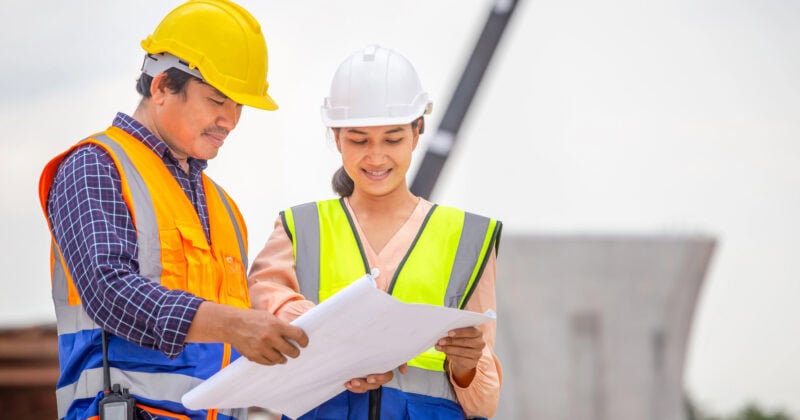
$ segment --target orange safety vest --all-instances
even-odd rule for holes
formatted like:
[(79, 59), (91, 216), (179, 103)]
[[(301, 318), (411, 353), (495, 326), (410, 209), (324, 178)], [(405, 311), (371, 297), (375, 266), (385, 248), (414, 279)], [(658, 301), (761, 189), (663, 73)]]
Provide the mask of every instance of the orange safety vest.
[[(207, 202), (211, 243), (207, 241), (202, 224), (192, 204), (158, 155), (140, 141), (118, 128), (112, 127), (76, 144), (50, 161), (41, 175), (39, 189), (41, 205), (49, 224), (47, 199), (58, 168), (65, 157), (75, 149), (87, 144), (94, 144), (103, 148), (111, 155), (120, 174), (122, 194), (137, 231), (139, 274), (169, 289), (183, 290), (210, 301), (248, 309), (250, 304), (246, 282), (247, 240), (245, 223), (233, 200), (204, 173), (202, 180)], [(118, 383), (135, 397), (139, 407), (168, 418), (215, 419), (239, 418), (246, 410), (188, 410), (179, 402), (183, 394), (239, 357), (238, 353), (227, 343), (189, 343), (178, 357), (170, 359), (157, 350), (147, 349), (112, 335), (107, 342), (112, 383)], [(97, 404), (102, 396), (102, 357), (99, 326), (88, 317), (57, 243), (53, 237), (51, 264), (53, 297), (57, 317), (61, 374), (57, 387), (59, 418), (91, 418), (97, 415)]]

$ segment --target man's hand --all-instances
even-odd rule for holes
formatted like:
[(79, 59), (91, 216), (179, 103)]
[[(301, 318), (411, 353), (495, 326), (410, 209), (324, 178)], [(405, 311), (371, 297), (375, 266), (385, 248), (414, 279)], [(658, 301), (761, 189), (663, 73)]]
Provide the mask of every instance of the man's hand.
[(465, 387), (469, 385), (474, 377), (479, 359), (486, 344), (483, 337), (481, 330), (476, 327), (466, 327), (449, 331), (448, 336), (440, 339), (436, 345), (436, 349), (445, 353), (448, 361), (450, 370), (456, 382), (459, 386)]
[(240, 353), (248, 359), (261, 364), (270, 365), (286, 363), (287, 357), (296, 358), (301, 353), (298, 347), (306, 347), (308, 343), (308, 338), (302, 329), (291, 325), (277, 318), (269, 312), (252, 309), (242, 309), (206, 301), (200, 305), (187, 335), (187, 342), (228, 342)]
[(296, 358), (301, 354), (297, 346), (306, 347), (308, 343), (308, 338), (302, 329), (291, 325), (277, 318), (269, 312), (256, 310), (246, 310), (247, 313), (241, 325), (233, 331), (230, 342), (237, 351), (252, 361), (266, 365), (283, 364), (287, 362), (287, 357)]

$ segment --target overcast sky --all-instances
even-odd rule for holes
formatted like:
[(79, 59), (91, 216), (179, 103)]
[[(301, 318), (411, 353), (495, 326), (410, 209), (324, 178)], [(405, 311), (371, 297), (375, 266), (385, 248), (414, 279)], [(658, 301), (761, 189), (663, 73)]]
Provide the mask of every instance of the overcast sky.
[[(434, 194), (433, 200), (502, 219), (507, 233), (704, 233), (717, 237), (719, 245), (697, 308), (686, 368), (686, 384), (693, 397), (713, 412), (730, 411), (751, 400), (800, 414), (800, 304), (800, 193), (800, 3), (788, 0), (663, 0), (637, 1), (543, 0), (523, 2), (507, 33), (465, 123), (459, 143)], [(139, 43), (178, 2), (81, 0), (72, 2), (11, 0), (3, 3), (0, 119), (4, 132), (0, 157), (2, 295), (0, 299), (0, 327), (53, 321), (47, 266), (49, 236), (37, 199), (38, 176), (47, 160), (76, 141), (109, 125), (117, 111), (132, 113), (138, 100), (134, 87), (143, 54)], [(319, 108), (337, 64), (347, 55), (371, 42), (394, 48), (414, 62), (435, 104), (430, 126), (436, 127), (491, 4), (489, 0), (321, 1), (241, 1), (262, 23), (270, 54), (270, 92), (282, 108), (272, 113), (248, 109), (218, 157), (210, 163), (209, 173), (236, 198), (249, 224), (251, 256), (261, 248), (280, 208), (330, 196), (329, 177), (339, 164), (338, 155), (319, 121)]]

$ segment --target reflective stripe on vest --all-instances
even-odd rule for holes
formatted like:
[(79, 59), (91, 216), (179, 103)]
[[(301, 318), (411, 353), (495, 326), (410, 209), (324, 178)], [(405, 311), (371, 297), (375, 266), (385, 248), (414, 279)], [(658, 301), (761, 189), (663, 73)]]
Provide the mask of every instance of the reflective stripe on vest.
[[(138, 396), (152, 400), (159, 400), (180, 401), (186, 389), (192, 389), (204, 381), (190, 376), (161, 373), (146, 373), (126, 371), (111, 367), (110, 374), (113, 383), (148, 383), (148, 387), (141, 387)], [(83, 371), (78, 381), (68, 386), (57, 389), (56, 393), (59, 419), (67, 416), (67, 409), (74, 399), (96, 398), (97, 393), (103, 386), (103, 376), (102, 367)], [(246, 419), (246, 409), (219, 409), (218, 413), (235, 418)]]
[(226, 195), (220, 186), (212, 181), (211, 181), (223, 203), (224, 206), (231, 220), (236, 236), (239, 247), (240, 257), (244, 267), (248, 267), (248, 261), (247, 250), (245, 246), (242, 232), (236, 220), (236, 216)]
[[(160, 260), (161, 254), (158, 226), (152, 199), (140, 174), (120, 145), (105, 134), (94, 136), (94, 139), (112, 149), (118, 158), (130, 187), (133, 203), (136, 210), (137, 230), (137, 240), (139, 247), (139, 255), (137, 259), (139, 263), (141, 275), (159, 283), (162, 269)], [(243, 236), (231, 206), (223, 190), (215, 182), (211, 181), (229, 216), (234, 229), (239, 247), (240, 258), (246, 268), (248, 259)], [(141, 225), (147, 228), (142, 230)]]
[(105, 134), (101, 134), (94, 137), (95, 140), (112, 150), (121, 166), (119, 169), (128, 182), (135, 211), (137, 234), (139, 271), (141, 275), (155, 282), (159, 283), (162, 270), (161, 263), (161, 248), (155, 210), (149, 191), (141, 175), (121, 146)]
[[(452, 208), (433, 205), (407, 254), (399, 265), (391, 282), (388, 292), (401, 301), (412, 303), (422, 303), (463, 309), (477, 283), (499, 235), (501, 222)], [(301, 293), (309, 300), (320, 302), (369, 271), (368, 262), (351, 217), (342, 199), (303, 204), (282, 212), (283, 224), (293, 243), (297, 275)], [(432, 348), (407, 363), (415, 373), (389, 385), (408, 392), (455, 400), (448, 378), (444, 372), (444, 354)], [(429, 279), (448, 279), (438, 283)]]
[(409, 366), (406, 374), (401, 374), (398, 369), (395, 369), (393, 379), (382, 386), (398, 389), (405, 392), (442, 398), (457, 402), (457, 400), (449, 379), (447, 373), (428, 370)]
[[(59, 418), (68, 415), (72, 401), (89, 398), (94, 400), (103, 388), (102, 368), (98, 367), (96, 357), (99, 353), (100, 329), (89, 317), (79, 300), (69, 294), (73, 287), (57, 243), (51, 245), (52, 271), (52, 290), (57, 318), (61, 364), (61, 374), (57, 395)], [(139, 141), (118, 130), (112, 133), (110, 128), (109, 135), (102, 133), (78, 144), (90, 142), (105, 148), (113, 157), (123, 184), (123, 197), (128, 204), (137, 232), (139, 274), (157, 283), (163, 283), (162, 240), (156, 204), (147, 183), (131, 157), (137, 155), (145, 172), (150, 171), (147, 161), (156, 155), (142, 157), (142, 144), (129, 155), (121, 141), (131, 144)], [(171, 401), (179, 405), (183, 394), (209, 376), (209, 370), (217, 371), (239, 355), (231, 351), (230, 345), (215, 343), (193, 345), (191, 349), (187, 347), (179, 358), (181, 367), (197, 374), (163, 373), (175, 370), (168, 359), (156, 350), (147, 350), (129, 343), (144, 352), (158, 357), (144, 356), (149, 360), (165, 360), (161, 365), (149, 365), (150, 361), (142, 361), (142, 366), (120, 369), (114, 366), (115, 360), (111, 360), (112, 383), (119, 383), (136, 397), (158, 401)], [(222, 189), (203, 174), (203, 179), (209, 210), (209, 228), (212, 238), (216, 237), (221, 245), (212, 248), (202, 233), (203, 244), (183, 243), (183, 247), (194, 246), (215, 262), (211, 269), (221, 278), (221, 284), (234, 289), (222, 291), (217, 295), (194, 293), (210, 301), (229, 301), (236, 306), (249, 307), (244, 272), (247, 263), (246, 234), (238, 211)], [(65, 153), (48, 163), (40, 183), (40, 199), (45, 210), (49, 186)], [(170, 223), (174, 223), (169, 215), (191, 212), (197, 225), (200, 221), (187, 198), (185, 205), (161, 207)], [(234, 417), (246, 418), (246, 409), (210, 410), (207, 418), (216, 418), (217, 414)], [(160, 176), (154, 172), (148, 175), (151, 184), (159, 185)], [(188, 273), (170, 274), (172, 281), (188, 278)], [(112, 335), (109, 339), (109, 349), (116, 343), (127, 343)], [(210, 269), (201, 262), (187, 265), (183, 269), (190, 270), (200, 263), (199, 269)], [(162, 198), (172, 189), (179, 188), (177, 184), (159, 192)], [(191, 222), (183, 221), (185, 229), (193, 229)], [(143, 372), (141, 367), (151, 368), (151, 372)], [(189, 252), (177, 248), (180, 253)]]
[[(356, 235), (356, 231), (351, 215), (346, 211), (343, 200), (326, 200), (328, 201), (306, 203), (282, 212), (283, 225), (292, 239), (296, 270), (301, 292), (307, 299), (315, 303), (319, 303), (370, 271), (363, 247)], [(336, 262), (331, 259), (322, 264), (321, 255), (336, 255)], [(320, 285), (321, 278), (326, 279), (327, 285)]]

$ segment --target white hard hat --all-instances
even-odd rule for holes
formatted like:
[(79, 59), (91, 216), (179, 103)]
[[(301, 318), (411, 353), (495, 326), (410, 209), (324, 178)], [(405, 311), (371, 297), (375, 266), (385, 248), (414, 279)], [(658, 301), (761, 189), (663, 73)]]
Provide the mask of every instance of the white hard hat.
[(321, 110), (322, 120), (327, 127), (355, 127), (406, 124), (425, 114), (429, 114), (432, 109), (432, 103), (427, 93), (423, 89), (416, 71), (411, 63), (404, 57), (395, 51), (375, 45), (371, 45), (351, 55), (340, 64), (333, 78), (329, 96), (325, 98)]

